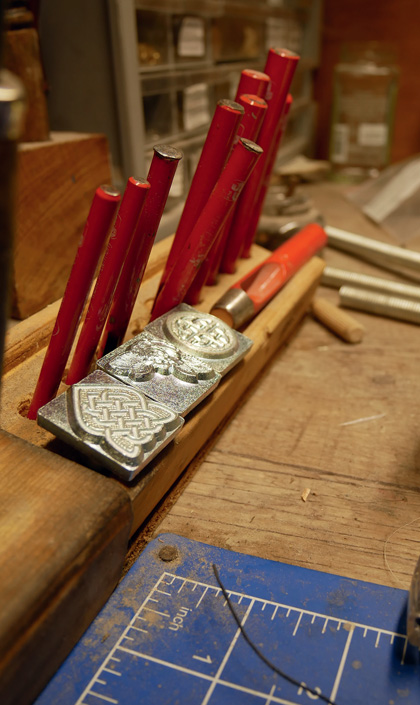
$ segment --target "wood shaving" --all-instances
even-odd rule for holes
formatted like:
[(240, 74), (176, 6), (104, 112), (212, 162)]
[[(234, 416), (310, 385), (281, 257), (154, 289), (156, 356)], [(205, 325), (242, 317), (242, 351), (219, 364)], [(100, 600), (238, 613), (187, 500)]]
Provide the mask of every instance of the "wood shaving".
[(311, 492), (310, 488), (305, 488), (303, 492), (302, 491), (301, 499), (305, 502), (307, 501), (308, 497), (309, 496)]

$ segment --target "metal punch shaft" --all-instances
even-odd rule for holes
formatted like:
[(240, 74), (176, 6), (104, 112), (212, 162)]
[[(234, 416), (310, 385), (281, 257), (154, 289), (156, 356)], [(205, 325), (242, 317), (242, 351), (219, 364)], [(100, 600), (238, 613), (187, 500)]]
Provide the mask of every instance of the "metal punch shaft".
[(411, 285), (382, 278), (329, 266), (325, 266), (321, 281), (322, 284), (333, 288), (339, 289), (343, 286), (349, 286), (361, 288), (386, 294), (414, 300), (420, 300), (420, 286)]
[(339, 291), (341, 305), (346, 307), (410, 322), (420, 324), (420, 302), (410, 300), (394, 296), (390, 296), (378, 293), (352, 287), (344, 286)]
[(328, 244), (333, 247), (360, 256), (364, 256), (372, 261), (378, 260), (378, 264), (383, 263), (389, 263), (393, 265), (400, 265), (420, 271), (420, 253), (386, 243), (354, 233), (330, 226), (325, 227), (328, 237)]

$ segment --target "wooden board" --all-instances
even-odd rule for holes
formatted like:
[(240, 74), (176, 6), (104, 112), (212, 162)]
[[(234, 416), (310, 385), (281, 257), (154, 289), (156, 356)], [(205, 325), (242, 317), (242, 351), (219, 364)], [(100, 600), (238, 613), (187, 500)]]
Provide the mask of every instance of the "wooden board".
[(12, 313), (15, 318), (24, 319), (59, 299), (63, 293), (95, 190), (100, 184), (110, 183), (111, 177), (107, 141), (104, 135), (87, 135), (72, 133), (52, 133), (49, 141), (30, 143), (23, 143), (19, 146), (18, 161), (18, 196), (16, 210), (16, 234), (13, 273)]
[(142, 477), (130, 487), (129, 492), (134, 514), (133, 532), (138, 528), (181, 473), (212, 436), (214, 432), (236, 409), (240, 398), (244, 395), (276, 351), (289, 337), (305, 313), (320, 279), (324, 264), (319, 258), (313, 258), (272, 301), (244, 331), (255, 343), (241, 364), (224, 379), (214, 393), (187, 417), (187, 422), (176, 439), (173, 447), (163, 452), (162, 457), (149, 473)]
[[(274, 356), (249, 397), (200, 462), (189, 468), (179, 487), (171, 494), (131, 547), (130, 561), (144, 542), (163, 532), (173, 532), (222, 547), (348, 577), (408, 589), (420, 549), (420, 459), (419, 326), (353, 311), (353, 315), (366, 326), (363, 343), (352, 346), (340, 340), (309, 316), (305, 317), (296, 335), (290, 337), (287, 346)], [(309, 194), (330, 224), (374, 237), (387, 238), (334, 188), (323, 185), (308, 188)], [(323, 254), (328, 264), (390, 278), (386, 272), (327, 247)], [(317, 291), (337, 304), (338, 292), (322, 287)], [(306, 487), (310, 490), (306, 503), (301, 499)]]
[[(0, 446), (0, 469), (8, 468), (15, 444), (18, 463), (26, 448), (29, 456), (11, 485), (0, 485), (0, 503), (11, 503), (7, 523), (9, 527), (4, 553), (0, 553), (0, 569), (12, 572), (7, 586), (0, 585), (0, 603), (7, 602), (14, 587), (18, 607), (10, 616), (5, 634), (17, 635), (25, 614), (31, 640), (18, 641), (9, 655), (4, 667), (10, 675), (8, 682), (9, 693), (19, 693), (18, 700), (3, 701), (23, 705), (32, 701), (20, 691), (22, 663), (34, 656), (36, 674), (34, 690), (52, 674), (59, 660), (80, 635), (81, 624), (75, 616), (85, 609), (80, 597), (83, 589), (90, 607), (83, 619), (84, 626), (108, 595), (110, 582), (115, 581), (115, 567), (123, 563), (129, 533), (134, 533), (221, 424), (237, 409), (240, 400), (280, 345), (286, 341), (305, 313), (321, 275), (325, 263), (314, 257), (285, 287), (244, 332), (253, 339), (254, 345), (242, 363), (225, 378), (215, 392), (189, 415), (182, 431), (172, 444), (162, 452), (130, 487), (99, 475), (81, 465), (67, 461), (64, 456), (76, 457), (74, 452), (20, 413), (27, 408), (43, 358), (45, 347), (57, 310), (56, 304), (17, 325), (9, 332), (6, 349), (6, 372), (2, 382), (2, 406), (0, 422), (3, 428), (26, 442), (8, 436), (6, 449)], [(155, 246), (129, 329), (130, 338), (146, 323), (160, 277), (160, 270), (171, 242), (166, 239)], [(241, 262), (237, 274), (222, 277), (218, 286), (206, 288), (200, 308), (209, 310), (213, 302), (242, 274), (267, 257), (267, 251), (255, 246), (251, 260)], [(116, 532), (115, 526), (120, 526), (119, 543), (115, 540), (112, 547), (116, 563), (107, 580), (102, 583), (103, 571), (108, 569), (106, 552)], [(58, 586), (66, 613), (59, 609), (60, 619), (54, 611), (54, 586)], [(45, 514), (45, 530), (33, 531), (38, 511)], [(22, 539), (25, 543), (22, 563), (15, 565), (11, 555), (20, 553)], [(20, 508), (28, 503), (27, 494), (33, 499), (32, 511), (19, 515)], [(23, 482), (29, 467), (35, 466), (27, 488)], [(60, 546), (45, 544), (50, 535), (56, 535)], [(77, 565), (77, 590), (73, 590), (73, 569)], [(54, 639), (56, 633), (64, 637), (59, 650)], [(42, 639), (43, 647), (37, 657), (36, 646)], [(39, 577), (35, 567), (40, 563), (43, 569)], [(15, 524), (22, 521), (20, 529), (15, 535)], [(24, 584), (24, 595), (15, 585)], [(87, 518), (96, 525), (86, 527)], [(29, 568), (23, 583), (25, 565)]]
[(1, 576), (0, 599), (0, 700), (4, 705), (30, 703), (83, 632), (111, 592), (119, 578), (131, 525), (131, 508), (126, 494), (117, 484), (70, 461), (0, 431), (1, 480), (0, 499), (0, 564)]

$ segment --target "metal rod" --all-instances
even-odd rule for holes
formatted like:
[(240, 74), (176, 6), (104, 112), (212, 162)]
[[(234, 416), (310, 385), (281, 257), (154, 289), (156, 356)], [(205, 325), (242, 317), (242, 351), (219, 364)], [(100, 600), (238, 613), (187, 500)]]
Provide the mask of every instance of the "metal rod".
[[(216, 278), (226, 241), (235, 213), (236, 202), (234, 207), (210, 253), (200, 269), (189, 290), (185, 299), (187, 303), (194, 305), (198, 303), (202, 287), (206, 282), (210, 274), (213, 281)], [(249, 94), (245, 94), (238, 97), (238, 104), (244, 108), (244, 112), (234, 141), (236, 144), (241, 136), (257, 143), (259, 134), (267, 108), (267, 104), (265, 100), (255, 95)]]
[(338, 249), (358, 255), (367, 255), (372, 262), (378, 258), (379, 265), (383, 262), (388, 262), (409, 267), (416, 270), (420, 270), (420, 253), (396, 246), (330, 226), (326, 226), (325, 230), (327, 231), (329, 245)]
[(243, 258), (249, 258), (251, 255), (251, 248), (255, 238), (261, 213), (270, 184), (272, 171), (276, 160), (278, 150), (287, 126), (288, 119), (293, 100), (291, 94), (288, 94), (279, 123), (276, 129), (276, 133), (271, 151), (258, 197), (257, 203), (254, 209), (252, 223), (251, 221), (249, 227), (240, 255)]
[(410, 300), (373, 292), (351, 287), (344, 286), (339, 290), (340, 304), (345, 307), (350, 308), (409, 322), (420, 324), (420, 303)]
[(264, 71), (271, 77), (271, 85), (269, 94), (264, 97), (268, 104), (267, 111), (260, 133), (258, 142), (264, 150), (264, 154), (244, 189), (235, 214), (235, 219), (230, 232), (228, 242), (222, 260), (221, 271), (232, 274), (236, 268), (236, 262), (241, 251), (251, 224), (255, 222), (255, 210), (262, 205), (258, 202), (260, 190), (263, 185), (267, 168), (270, 164), (270, 159), (277, 135), (277, 131), (282, 115), (292, 79), (298, 64), (299, 56), (287, 50), (277, 49), (269, 49)]
[(236, 94), (234, 100), (238, 101), (241, 95), (246, 94), (253, 94), (263, 98), (265, 98), (271, 82), (270, 77), (265, 73), (251, 69), (244, 69), (241, 73), (237, 88)]
[(338, 289), (343, 286), (348, 285), (397, 296), (404, 298), (415, 300), (420, 300), (420, 286), (416, 286), (390, 280), (384, 279), (380, 277), (373, 276), (329, 266), (326, 266), (322, 275), (321, 284)]

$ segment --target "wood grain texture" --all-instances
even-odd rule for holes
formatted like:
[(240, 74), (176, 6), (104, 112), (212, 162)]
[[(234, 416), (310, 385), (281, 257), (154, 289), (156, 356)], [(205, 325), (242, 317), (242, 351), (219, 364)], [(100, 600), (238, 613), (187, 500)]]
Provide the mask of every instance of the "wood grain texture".
[(26, 318), (62, 297), (94, 193), (99, 185), (109, 183), (111, 179), (107, 140), (103, 135), (84, 135), (72, 133), (52, 133), (49, 141), (33, 143), (22, 143), (19, 148), (18, 159), (18, 196), (16, 210), (16, 233), (13, 272), (12, 315), (19, 319)]
[[(325, 264), (318, 258), (313, 258), (269, 304), (259, 316), (243, 331), (255, 342), (244, 361), (224, 379), (216, 391), (188, 416), (188, 421), (176, 439), (126, 490), (131, 500), (134, 517), (132, 531), (136, 530), (149, 514), (214, 431), (234, 409), (240, 398), (276, 350), (288, 337), (309, 307), (314, 291), (320, 279)], [(33, 340), (44, 335), (43, 325), (49, 326), (49, 314), (39, 314), (13, 328), (8, 339), (8, 351), (15, 350), (19, 336), (19, 328), (27, 333), (29, 341), (28, 347), (21, 343), (18, 356), (23, 360), (18, 366), (11, 366), (3, 381), (0, 421), (4, 429), (37, 446), (48, 448), (54, 441), (54, 436), (26, 418), (23, 412), (27, 410), (44, 354), (44, 348), (34, 353)], [(208, 311), (213, 304), (234, 280), (267, 257), (267, 251), (255, 246), (252, 259), (242, 262), (236, 274), (223, 276), (218, 286), (208, 287), (204, 293), (204, 301), (197, 307)], [(129, 329), (129, 337), (145, 325), (160, 278), (160, 274), (145, 278)], [(169, 244), (163, 241), (157, 245), (157, 253), (150, 264), (150, 271), (155, 271), (156, 262), (168, 248)], [(54, 445), (65, 455), (76, 456), (64, 443)], [(77, 456), (79, 462), (87, 462), (84, 458)]]
[[(10, 328), (6, 336), (6, 343), (3, 364), (4, 373), (8, 372), (18, 365), (28, 360), (38, 351), (46, 347), (49, 341), (61, 303), (61, 298), (28, 318)], [(146, 281), (153, 275), (161, 270), (166, 259), (173, 238), (168, 238), (153, 246), (145, 277)], [(150, 308), (144, 308), (144, 301), (139, 297), (135, 305), (127, 337), (133, 335), (133, 330), (143, 325)]]
[(352, 343), (359, 343), (363, 338), (364, 332), (364, 328), (359, 321), (339, 307), (334, 304), (330, 301), (322, 297), (317, 297), (313, 299), (311, 311), (313, 315), (330, 330), (347, 342)]
[(126, 494), (116, 483), (45, 450), (39, 449), (1, 431), (0, 438), (1, 475), (0, 510), (0, 572), (2, 577), (0, 587), (0, 700), (3, 705), (21, 705), (31, 702), (81, 635), (113, 589), (120, 575), (131, 524), (131, 508)]
[[(48, 343), (59, 307), (57, 302), (12, 327), (7, 333), (4, 361), (5, 374), (2, 381), (2, 402), (0, 410), (0, 424), (6, 430), (36, 445), (44, 446), (51, 440), (52, 436), (22, 415), (21, 411), (28, 408), (42, 364), (45, 352), (45, 347)], [(161, 270), (172, 242), (170, 237), (156, 244), (152, 251), (139, 296), (136, 302), (127, 332), (126, 338), (130, 338), (139, 333), (149, 320), (151, 307), (159, 284)], [(236, 274), (223, 276), (217, 286), (205, 288), (202, 302), (196, 307), (208, 311), (214, 303), (237, 278), (267, 257), (267, 251), (257, 245), (253, 250), (252, 260), (241, 261)], [(67, 388), (63, 384), (59, 391), (63, 391)]]
[[(138, 543), (167, 531), (230, 549), (358, 579), (407, 588), (420, 551), (420, 453), (419, 430), (420, 404), (418, 362), (418, 326), (356, 312), (352, 315), (367, 328), (361, 345), (347, 345), (308, 315), (285, 346), (276, 353), (242, 407), (211, 446), (201, 464), (193, 464), (180, 485), (180, 491), (171, 494), (138, 538)], [(333, 188), (318, 186), (310, 187), (310, 195), (331, 224), (374, 237), (381, 233)], [(385, 272), (328, 247), (324, 253), (327, 263), (349, 269), (389, 277)], [(337, 304), (339, 292), (320, 286), (321, 295)], [(305, 488), (312, 490), (305, 503), (300, 497)], [(132, 543), (131, 556), (136, 554), (136, 542)]]
[[(420, 550), (420, 469), (418, 367), (418, 327), (357, 312), (353, 315), (367, 328), (363, 343), (355, 347), (342, 342), (308, 315), (302, 319), (300, 310), (288, 317), (294, 332), (287, 331), (287, 342), (277, 352), (271, 331), (282, 304), (275, 300), (258, 329), (246, 331), (268, 349), (262, 371), (255, 376), (258, 355), (251, 350), (241, 367), (219, 388), (208, 402), (208, 416), (200, 406), (190, 417), (178, 441), (161, 455), (162, 480), (159, 486), (152, 466), (142, 487), (140, 481), (127, 490), (134, 512), (133, 529), (146, 519), (132, 542), (131, 559), (148, 538), (169, 531), (226, 548), (358, 579), (407, 588)], [(310, 186), (310, 196), (332, 225), (371, 236), (387, 238), (332, 187)], [(4, 401), (13, 415), (6, 421), (22, 434), (35, 434), (36, 426), (16, 413), (16, 386), (22, 395), (32, 388), (36, 369), (42, 362), (42, 350), (7, 374), (4, 381)], [(328, 248), (324, 255), (328, 264), (388, 277), (383, 271), (348, 255)], [(201, 450), (188, 466), (176, 487), (163, 499), (157, 512), (147, 519), (147, 514), (191, 458), (185, 439), (189, 437)], [(146, 311), (157, 283), (156, 276), (147, 280), (142, 311)], [(321, 287), (322, 296), (337, 303), (337, 291)], [(223, 430), (215, 421), (221, 415), (232, 419)], [(245, 391), (245, 403), (234, 396), (242, 385)], [(48, 437), (31, 439), (40, 445), (48, 443)], [(311, 489), (305, 503), (300, 499), (305, 488)], [(142, 312), (131, 324), (134, 328), (141, 323)], [(227, 279), (220, 284), (227, 289)]]
[[(308, 308), (324, 266), (323, 260), (313, 257), (270, 303), (245, 332), (253, 338), (254, 344), (244, 361), (223, 380), (215, 392), (190, 414), (182, 431), (172, 444), (161, 453), (129, 487), (114, 480), (103, 477), (83, 466), (84, 458), (19, 413), (33, 389), (44, 352), (42, 348), (34, 353), (37, 335), (45, 345), (45, 332), (49, 328), (51, 311), (16, 326), (9, 337), (9, 351), (16, 348), (20, 330), (27, 334), (28, 344), (20, 343), (18, 365), (9, 364), (9, 372), (3, 378), (1, 423), (4, 429), (21, 437), (0, 436), (0, 466), (3, 478), (0, 489), (0, 531), (3, 540), (0, 549), (0, 567), (4, 573), (10, 563), (13, 568), (0, 586), (0, 677), (4, 675), (0, 691), (0, 700), (8, 705), (27, 705), (50, 676), (105, 600), (116, 581), (123, 562), (128, 535), (138, 529), (193, 458), (199, 453), (217, 427), (234, 412), (239, 402), (266, 363), (297, 325)], [(144, 324), (159, 282), (160, 273), (146, 278), (130, 329)], [(257, 247), (251, 260), (242, 263), (238, 273), (222, 279), (219, 287), (213, 287), (201, 305), (206, 311), (235, 279), (267, 256), (267, 252)], [(80, 461), (81, 465), (65, 460), (65, 454)], [(163, 252), (169, 243), (161, 244), (157, 252)], [(149, 268), (154, 271), (157, 255)], [(62, 452), (59, 456), (50, 451)]]
[(255, 343), (242, 362), (223, 380), (215, 391), (187, 417), (187, 422), (175, 440), (171, 448), (163, 452), (149, 470), (127, 489), (134, 509), (133, 532), (145, 521), (151, 510), (155, 507), (182, 472), (199, 452), (226, 418), (234, 413), (240, 400), (276, 351), (289, 337), (310, 305), (313, 294), (319, 282), (324, 266), (323, 261), (315, 257), (307, 263), (243, 332)]

